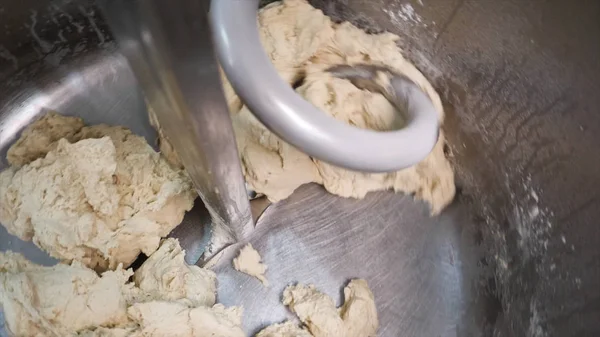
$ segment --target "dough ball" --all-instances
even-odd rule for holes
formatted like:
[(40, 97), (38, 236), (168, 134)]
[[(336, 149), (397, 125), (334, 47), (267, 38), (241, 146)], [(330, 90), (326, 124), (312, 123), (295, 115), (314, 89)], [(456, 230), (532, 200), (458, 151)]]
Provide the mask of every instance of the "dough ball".
[[(47, 147), (52, 149), (45, 155), (19, 168), (11, 167), (0, 174), (0, 221), (8, 231), (24, 240), (30, 240), (55, 258), (66, 261), (80, 261), (87, 266), (99, 270), (114, 269), (120, 264), (128, 267), (141, 252), (150, 255), (158, 248), (160, 240), (181, 222), (185, 212), (191, 209), (196, 196), (191, 183), (184, 171), (174, 169), (140, 137), (123, 127), (99, 125), (82, 128), (72, 136), (73, 143), (63, 138)], [(53, 122), (71, 123), (69, 117), (53, 115), (47, 118), (59, 118)], [(32, 125), (32, 130), (38, 129), (38, 125)]]

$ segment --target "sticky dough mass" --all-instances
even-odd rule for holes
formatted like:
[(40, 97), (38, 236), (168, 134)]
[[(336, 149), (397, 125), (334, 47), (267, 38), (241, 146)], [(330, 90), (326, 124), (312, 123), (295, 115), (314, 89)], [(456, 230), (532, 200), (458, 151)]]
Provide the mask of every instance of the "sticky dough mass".
[[(258, 19), (261, 41), (266, 52), (281, 77), (290, 85), (302, 82), (296, 92), (324, 112), (339, 120), (358, 127), (382, 131), (388, 131), (402, 126), (402, 118), (392, 105), (380, 94), (359, 89), (346, 80), (333, 77), (324, 71), (332, 65), (365, 63), (385, 65), (411, 79), (430, 97), (443, 123), (444, 112), (439, 95), (419, 70), (402, 56), (402, 50), (397, 46), (398, 36), (390, 33), (369, 34), (347, 22), (338, 24), (303, 0), (288, 0), (269, 4), (259, 12)], [(455, 193), (453, 170), (444, 154), (444, 135), (441, 131), (438, 141), (429, 156), (415, 166), (396, 172), (381, 174), (370, 174), (346, 170), (310, 157), (287, 143), (269, 131), (244, 105), (224, 76), (222, 76), (224, 93), (231, 114), (244, 175), (247, 183), (257, 192), (266, 195), (272, 203), (286, 198), (301, 185), (314, 182), (324, 186), (328, 192), (344, 197), (363, 198), (369, 191), (390, 190), (410, 194), (429, 203), (433, 215), (437, 214), (451, 202)], [(161, 135), (160, 146), (173, 166), (181, 166), (180, 160), (160, 128), (151, 109), (149, 117)]]
[[(7, 329), (16, 337), (35, 336), (61, 337), (66, 336), (107, 337), (156, 337), (169, 336), (192, 337), (244, 337), (241, 307), (228, 307), (215, 303), (216, 279), (214, 272), (192, 265), (187, 265), (183, 259), (184, 253), (176, 239), (166, 239), (135, 273), (120, 267), (99, 274), (76, 261), (69, 265), (61, 264), (49, 267), (37, 265), (25, 259), (22, 255), (10, 252), (0, 253), (0, 303), (4, 311)], [(365, 280), (357, 279), (351, 281), (344, 289), (344, 303), (341, 308), (336, 308), (332, 299), (312, 286), (294, 285), (286, 288), (283, 295), (283, 302), (302, 322), (303, 326), (290, 321), (265, 327), (256, 337), (375, 337), (378, 326), (378, 320), (373, 295)]]
[(233, 259), (233, 265), (235, 269), (241, 272), (256, 278), (261, 281), (266, 288), (269, 284), (269, 283), (265, 275), (267, 269), (267, 265), (262, 262), (262, 258), (256, 249), (249, 243), (241, 249), (240, 248), (239, 255)]
[(333, 299), (318, 290), (312, 285), (295, 285), (287, 287), (284, 292), (282, 301), (300, 320), (308, 330), (291, 322), (273, 325), (262, 330), (256, 337), (299, 337), (303, 336), (326, 337), (375, 337), (379, 324), (373, 295), (366, 281), (362, 279), (354, 279), (344, 289), (344, 303), (341, 308), (336, 308)]
[(78, 261), (97, 270), (115, 269), (120, 262), (126, 267), (134, 261), (141, 252), (150, 255), (157, 249), (161, 238), (165, 236), (182, 221), (185, 212), (191, 209), (196, 196), (189, 178), (183, 171), (173, 168), (140, 137), (123, 127), (103, 125), (84, 127), (80, 119), (50, 113), (35, 122), (24, 131), (20, 140), (11, 147), (8, 158), (12, 166), (0, 174), (0, 221), (10, 233), (24, 240), (30, 240), (55, 258), (66, 261)]
[[(382, 95), (358, 89), (348, 81), (332, 77), (324, 70), (332, 65), (364, 63), (385, 65), (411, 79), (429, 96), (443, 122), (443, 110), (440, 98), (426, 78), (405, 58), (396, 43), (399, 37), (390, 33), (368, 34), (349, 23), (337, 24), (303, 0), (289, 0), (272, 4), (260, 11), (258, 18), (262, 43), (273, 64), (283, 79), (291, 85), (302, 79), (302, 85), (295, 90), (315, 106), (337, 119), (358, 127), (383, 131), (398, 127), (398, 114), (394, 108)], [(239, 150), (246, 180), (256, 192), (265, 194), (272, 202), (283, 200), (301, 185), (313, 182), (321, 184), (331, 193), (344, 197), (363, 198), (368, 192), (389, 189), (410, 194), (429, 203), (433, 214), (437, 214), (453, 200), (455, 189), (453, 171), (443, 152), (444, 138), (442, 134), (430, 155), (418, 165), (397, 172), (382, 174), (371, 174), (355, 172), (339, 168), (310, 157), (280, 139), (263, 126), (241, 102), (229, 84), (225, 83), (224, 89), (231, 112)]]
[[(215, 277), (214, 272), (185, 264), (182, 257), (183, 252), (175, 239), (168, 239), (160, 247), (135, 273), (121, 268), (105, 272), (100, 275), (77, 262), (67, 265), (61, 264), (51, 267), (38, 266), (24, 259), (21, 255), (13, 253), (0, 253), (0, 302), (3, 306), (8, 329), (16, 336), (44, 336), (129, 337), (154, 336), (245, 337), (241, 326), (241, 307), (227, 308), (220, 304), (215, 304)], [(134, 282), (127, 281), (133, 273)], [(200, 297), (198, 292), (205, 292)]]

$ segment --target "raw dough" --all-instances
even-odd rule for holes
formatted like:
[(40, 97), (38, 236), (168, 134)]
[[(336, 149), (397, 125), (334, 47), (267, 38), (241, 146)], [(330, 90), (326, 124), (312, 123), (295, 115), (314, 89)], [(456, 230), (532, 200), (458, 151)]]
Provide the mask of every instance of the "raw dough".
[(145, 295), (144, 301), (156, 300), (160, 299), (169, 300), (175, 300), (180, 299), (190, 306), (212, 306), (215, 302), (216, 284), (216, 276), (214, 272), (210, 270), (200, 268), (194, 265), (189, 265), (185, 263), (185, 253), (176, 240), (170, 239), (162, 243), (161, 247), (146, 260), (143, 264), (135, 273), (134, 279), (136, 286), (140, 288)]
[(245, 334), (241, 328), (241, 319), (242, 309), (237, 307), (226, 308), (222, 305), (218, 304), (213, 307), (198, 307), (190, 308), (178, 302), (149, 302), (147, 303), (136, 303), (128, 309), (128, 313), (131, 318), (140, 325), (139, 331), (132, 335), (136, 337), (147, 336), (152, 336), (161, 337), (166, 336), (189, 337), (245, 337)]
[(290, 308), (308, 328), (314, 337), (375, 337), (379, 325), (373, 295), (365, 280), (358, 279), (351, 281), (344, 291), (345, 301), (343, 306), (338, 310), (330, 297), (320, 292), (313, 286), (296, 285), (286, 288), (283, 295), (283, 303)]
[(11, 165), (20, 167), (46, 155), (51, 150), (55, 148), (58, 140), (64, 138), (71, 142), (76, 141), (78, 137), (74, 136), (84, 127), (84, 121), (80, 118), (62, 116), (54, 112), (49, 112), (25, 129), (18, 140), (9, 149), (7, 153), (7, 160)]
[[(37, 159), (19, 168), (11, 167), (0, 174), (0, 221), (9, 232), (24, 240), (30, 240), (56, 258), (66, 261), (79, 261), (91, 268), (98, 270), (114, 269), (121, 263), (126, 267), (132, 263), (141, 252), (150, 255), (157, 249), (161, 238), (165, 236), (182, 221), (185, 212), (192, 208), (196, 194), (188, 177), (183, 171), (174, 169), (140, 137), (123, 127), (101, 125), (81, 128), (75, 132), (65, 132), (69, 125), (79, 127), (78, 119), (51, 114), (34, 123), (24, 132), (25, 138), (15, 144), (22, 162), (38, 157)], [(35, 130), (44, 130), (43, 125), (54, 125), (53, 130), (61, 130), (60, 135), (69, 134), (69, 139), (61, 139), (56, 142), (42, 146), (42, 142), (55, 140), (56, 136), (43, 131), (39, 142), (35, 140)], [(43, 158), (39, 156), (41, 149), (51, 149)], [(34, 144), (31, 154), (27, 152), (27, 144)]]
[[(28, 261), (19, 254), (11, 253), (0, 253), (0, 302), (3, 307), (8, 329), (16, 336), (37, 336), (136, 337), (147, 336), (218, 337), (244, 337), (241, 327), (241, 308), (227, 308), (214, 302), (215, 277), (213, 273), (195, 266), (185, 265), (178, 252), (182, 252), (176, 239), (167, 239), (156, 253), (158, 257), (150, 256), (148, 265), (144, 264), (134, 275), (134, 279), (142, 279), (165, 272), (164, 266), (156, 265), (157, 260), (165, 262), (175, 274), (167, 272), (163, 281), (175, 280), (168, 290), (163, 292), (165, 284), (158, 282), (147, 282), (142, 289), (127, 281), (133, 273), (120, 267), (113, 271), (105, 271), (101, 276), (77, 262), (67, 265), (60, 264), (52, 267), (39, 266)], [(212, 301), (206, 297), (201, 301), (194, 301), (195, 293), (212, 292)], [(170, 255), (174, 261), (167, 260)]]
[[(339, 24), (333, 22), (319, 10), (314, 8), (304, 0), (286, 0), (265, 6), (258, 14), (259, 30), (263, 46), (281, 77), (291, 85), (302, 83), (295, 91), (326, 113), (339, 120), (358, 127), (383, 131), (401, 128), (402, 120), (394, 107), (381, 95), (358, 89), (348, 81), (332, 77), (323, 70), (333, 65), (365, 63), (385, 65), (411, 79), (430, 97), (443, 123), (444, 112), (439, 95), (419, 70), (402, 56), (402, 50), (397, 46), (398, 36), (390, 33), (369, 34), (347, 22)], [(415, 166), (396, 172), (381, 174), (373, 174), (349, 171), (312, 158), (288, 144), (272, 133), (244, 106), (226, 78), (222, 76), (224, 94), (230, 110), (245, 180), (258, 194), (265, 194), (273, 203), (286, 198), (298, 187), (311, 182), (322, 184), (330, 193), (344, 197), (363, 198), (371, 191), (388, 190), (410, 194), (429, 203), (433, 216), (442, 211), (454, 198), (455, 190), (453, 170), (444, 154), (445, 137), (442, 131), (437, 143), (428, 157)], [(181, 164), (165, 136), (160, 141), (161, 149), (176, 165)], [(159, 133), (161, 128), (154, 123)]]
[(284, 323), (271, 325), (260, 331), (255, 337), (314, 337), (308, 331), (300, 327), (296, 323), (290, 322), (286, 322)]
[(238, 256), (233, 259), (233, 264), (235, 269), (241, 272), (254, 277), (261, 281), (265, 287), (269, 285), (268, 281), (265, 276), (265, 273), (267, 269), (267, 265), (261, 262), (261, 257), (257, 251), (253, 247), (249, 242), (246, 246), (241, 249)]
[(61, 264), (51, 267), (42, 267), (26, 261), (20, 254), (10, 253), (0, 253), (0, 302), (3, 308), (7, 327), (15, 336), (67, 336), (74, 332), (80, 331), (101, 325), (109, 326), (127, 324), (127, 299), (131, 297), (131, 287), (125, 283), (133, 273), (119, 268), (114, 271), (107, 271), (100, 277), (93, 271), (76, 262), (69, 266)]
[[(443, 110), (440, 98), (426, 78), (407, 60), (402, 56), (402, 50), (397, 46), (398, 36), (388, 33), (374, 35), (368, 34), (349, 23), (337, 24), (303, 0), (287, 0), (271, 4), (259, 12), (260, 33), (265, 50), (281, 76), (291, 85), (304, 78), (302, 85), (296, 89), (299, 94), (329, 115), (358, 127), (380, 130), (387, 130), (397, 127), (398, 120), (396, 111), (382, 95), (361, 90), (355, 87), (348, 81), (331, 77), (322, 71), (331, 65), (365, 63), (386, 65), (411, 79), (428, 94), (443, 121)], [(452, 201), (455, 191), (453, 171), (443, 152), (444, 137), (441, 133), (438, 142), (430, 155), (420, 163), (408, 169), (386, 174), (369, 174), (350, 171), (336, 167), (310, 157), (284, 142), (264, 127), (245, 106), (240, 109), (229, 84), (225, 82), (225, 92), (231, 111), (244, 173), (246, 180), (256, 192), (265, 194), (273, 202), (286, 198), (299, 186), (311, 182), (322, 184), (331, 193), (344, 197), (363, 198), (368, 192), (389, 189), (410, 194), (429, 203), (433, 214), (437, 214)]]
[(379, 325), (377, 313), (373, 295), (366, 280), (356, 279), (350, 282), (344, 289), (344, 303), (340, 311), (340, 314), (345, 324), (346, 330), (346, 337), (368, 337), (375, 336)]
[(283, 294), (283, 304), (289, 307), (308, 328), (314, 337), (325, 337), (344, 336), (344, 322), (340, 316), (332, 298), (320, 292), (313, 286), (296, 285), (286, 288)]

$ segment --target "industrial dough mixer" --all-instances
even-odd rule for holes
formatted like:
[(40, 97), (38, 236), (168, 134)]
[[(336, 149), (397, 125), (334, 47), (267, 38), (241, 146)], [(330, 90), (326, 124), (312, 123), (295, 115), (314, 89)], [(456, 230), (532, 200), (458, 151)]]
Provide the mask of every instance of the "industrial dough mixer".
[[(338, 300), (338, 287), (351, 277), (369, 278), (381, 318), (380, 336), (591, 336), (599, 334), (600, 232), (593, 226), (598, 214), (599, 165), (598, 144), (599, 70), (598, 28), (600, 4), (592, 1), (575, 3), (494, 1), (311, 1), (335, 19), (347, 20), (372, 31), (389, 30), (404, 37), (402, 44), (410, 57), (436, 86), (447, 107), (448, 152), (457, 168), (457, 183), (461, 190), (455, 203), (437, 218), (429, 218), (424, 205), (402, 195), (375, 192), (362, 201), (337, 198), (312, 185), (301, 188), (287, 200), (271, 206), (263, 215), (249, 238), (272, 269), (279, 271), (268, 290), (241, 277), (226, 263), (218, 264), (220, 302), (243, 305), (246, 310), (246, 330), (252, 333), (265, 324), (283, 320), (287, 311), (278, 303), (282, 288), (290, 281), (313, 283)], [(28, 122), (48, 109), (82, 117), (89, 123), (105, 122), (124, 125), (152, 141), (155, 136), (147, 120), (144, 100), (125, 58), (119, 54), (108, 29), (94, 3), (49, 0), (3, 3), (0, 18), (6, 24), (0, 48), (2, 107), (0, 113), (0, 148), (4, 151)], [(174, 233), (195, 259), (204, 243), (197, 224), (209, 225), (207, 213), (200, 203)], [(35, 261), (53, 263), (41, 251), (2, 232), (1, 249), (19, 250)], [(243, 189), (236, 195), (246, 199)]]
[[(355, 83), (368, 82), (359, 86), (383, 93), (405, 115), (403, 128), (384, 132), (362, 129), (340, 122), (320, 111), (297, 94), (282, 80), (261, 46), (256, 19), (258, 1), (213, 1), (208, 12), (207, 2), (185, 1), (167, 3), (160, 1), (101, 1), (111, 27), (140, 83), (161, 127), (186, 167), (213, 219), (211, 246), (203, 256), (204, 262), (228, 245), (251, 236), (250, 208), (246, 200), (229, 112), (223, 95), (219, 93), (220, 80), (210, 36), (211, 32), (220, 63), (238, 95), (263, 124), (286, 141), (312, 157), (349, 169), (371, 172), (392, 172), (415, 165), (429, 154), (438, 140), (439, 123), (436, 108), (424, 92), (407, 78), (392, 73), (390, 69), (361, 66), (333, 67), (329, 72), (339, 77), (352, 78)], [(389, 84), (377, 85), (377, 75), (388, 76)], [(198, 38), (206, 43), (197, 43)]]

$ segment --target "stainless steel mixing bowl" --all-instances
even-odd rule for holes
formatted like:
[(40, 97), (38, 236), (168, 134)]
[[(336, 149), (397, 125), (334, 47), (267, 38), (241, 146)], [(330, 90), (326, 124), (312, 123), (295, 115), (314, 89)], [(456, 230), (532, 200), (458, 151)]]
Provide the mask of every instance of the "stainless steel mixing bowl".
[[(493, 0), (314, 0), (313, 4), (338, 20), (349, 20), (371, 31), (387, 30), (400, 34), (405, 51), (441, 92), (448, 114), (444, 125), (449, 142), (447, 152), (456, 167), (459, 192), (455, 202), (440, 217), (430, 218), (424, 205), (407, 196), (375, 192), (362, 201), (337, 198), (312, 185), (303, 187), (287, 200), (271, 206), (259, 220), (251, 242), (262, 252), (269, 267), (270, 288), (232, 270), (226, 258), (215, 268), (219, 275), (219, 300), (227, 305), (242, 304), (246, 309), (244, 325), (249, 333), (286, 317), (286, 310), (279, 302), (282, 289), (290, 282), (313, 283), (340, 301), (340, 287), (351, 277), (366, 277), (375, 294), (381, 321), (380, 336), (600, 336), (600, 229), (597, 224), (600, 213), (600, 112), (600, 1)], [(92, 2), (61, 0), (4, 1), (0, 1), (0, 127), (1, 169), (7, 148), (26, 124), (49, 109), (83, 117), (89, 124), (105, 122), (124, 125), (153, 142), (155, 135), (147, 120), (144, 100), (124, 58), (119, 53), (98, 10)], [(173, 234), (181, 239), (191, 262), (199, 256), (203, 229), (210, 220), (200, 203)], [(31, 244), (22, 242), (1, 231), (0, 250), (19, 250), (38, 263), (54, 263)]]

